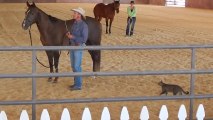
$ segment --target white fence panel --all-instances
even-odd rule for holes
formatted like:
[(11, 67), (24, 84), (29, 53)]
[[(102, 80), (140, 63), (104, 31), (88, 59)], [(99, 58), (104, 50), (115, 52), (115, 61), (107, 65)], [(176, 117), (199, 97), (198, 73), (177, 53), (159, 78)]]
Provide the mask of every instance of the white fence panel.
[[(168, 111), (166, 105), (162, 105), (159, 115), (160, 120), (167, 120), (169, 116)], [(186, 120), (187, 116), (186, 108), (185, 105), (182, 104), (179, 109), (178, 115), (178, 119), (181, 120)], [(201, 104), (200, 104), (197, 110), (196, 116), (197, 120), (204, 120), (205, 114), (204, 106)], [(149, 120), (149, 112), (147, 106), (143, 106), (143, 107), (141, 110), (140, 116), (140, 120)], [(129, 114), (128, 110), (126, 106), (124, 106), (121, 111), (120, 120), (130, 120)], [(108, 107), (104, 107), (103, 112), (102, 110), (101, 120), (111, 120), (110, 113)], [(89, 109), (90, 108), (85, 108), (83, 112), (82, 119), (83, 120), (92, 120), (91, 113)], [(64, 108), (64, 109), (61, 116), (61, 120), (71, 120), (71, 116), (69, 110), (66, 108)], [(40, 120), (50, 120), (50, 116), (47, 109), (43, 109)], [(29, 116), (26, 110), (22, 110), (20, 117), (20, 120), (29, 120)], [(0, 120), (8, 120), (5, 111), (1, 111), (0, 116)]]
[(29, 120), (29, 118), (28, 114), (26, 110), (22, 110), (20, 117), (20, 120)]
[(6, 113), (4, 112), (6, 111), (1, 111), (0, 116), (0, 120), (8, 120), (7, 117)]
[(161, 108), (159, 116), (160, 120), (167, 120), (168, 118), (168, 111), (166, 105), (163, 105)]
[(110, 113), (108, 109), (108, 107), (104, 107), (103, 112), (102, 110), (101, 120), (111, 120)]
[(197, 120), (203, 120), (205, 116), (205, 112), (204, 108), (202, 104), (200, 104), (197, 110), (196, 116), (197, 118)]
[(50, 120), (50, 117), (47, 109), (43, 109), (40, 120)]
[(85, 108), (82, 116), (82, 120), (92, 120), (91, 114), (89, 108)]
[(120, 120), (129, 120), (130, 118), (129, 119), (129, 114), (128, 110), (126, 106), (125, 105), (122, 109), (121, 113)]
[(179, 120), (185, 120), (187, 116), (187, 114), (186, 110), (185, 105), (182, 104), (179, 109), (178, 116)]
[(61, 116), (61, 120), (71, 120), (71, 117), (68, 109), (66, 108), (64, 108), (64, 109)]
[(140, 120), (148, 120), (149, 118), (149, 114), (147, 106), (143, 106), (142, 111), (141, 109)]

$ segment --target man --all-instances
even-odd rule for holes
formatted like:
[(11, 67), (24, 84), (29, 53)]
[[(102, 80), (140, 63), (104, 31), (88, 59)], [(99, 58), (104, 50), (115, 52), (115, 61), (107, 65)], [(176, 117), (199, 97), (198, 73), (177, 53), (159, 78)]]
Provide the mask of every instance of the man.
[[(85, 12), (82, 8), (78, 7), (80, 8), (74, 9), (72, 9), (73, 13), (73, 19), (75, 19), (75, 20), (72, 26), (70, 31), (66, 34), (70, 41), (71, 45), (80, 46), (84, 46), (88, 38), (88, 28), (87, 24), (83, 21), (83, 19)], [(82, 72), (81, 63), (82, 65), (82, 58), (83, 50), (70, 50), (70, 55), (71, 65), (73, 72)], [(70, 90), (81, 90), (82, 88), (82, 76), (75, 76), (74, 79), (74, 84), (70, 86)]]
[(130, 4), (130, 6), (128, 6), (127, 11), (128, 16), (127, 20), (126, 35), (127, 36), (132, 36), (133, 34), (135, 24), (136, 20), (136, 7), (134, 5), (134, 1), (131, 1)]

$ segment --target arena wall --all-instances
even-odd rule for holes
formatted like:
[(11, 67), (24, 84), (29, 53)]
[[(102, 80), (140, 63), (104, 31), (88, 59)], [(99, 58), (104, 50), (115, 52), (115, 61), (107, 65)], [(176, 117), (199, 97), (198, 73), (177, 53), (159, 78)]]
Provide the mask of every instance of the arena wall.
[(149, 0), (149, 4), (156, 5), (160, 5), (164, 6), (165, 4), (165, 0)]
[(209, 9), (213, 9), (213, 0), (186, 0), (186, 7), (201, 8)]
[[(106, 3), (110, 3), (114, 0), (33, 0), (34, 2), (45, 3), (67, 3), (65, 2), (69, 3), (72, 2), (79, 3), (77, 2), (82, 3), (80, 2), (89, 3), (102, 3), (102, 2)], [(164, 5), (165, 1), (164, 3), (165, 0), (135, 0), (135, 3), (138, 4), (149, 4), (149, 3), (157, 5)], [(28, 0), (0, 0), (0, 3), (23, 3), (27, 1)], [(123, 4), (127, 4), (131, 1), (129, 0), (121, 0), (119, 1)]]
[[(209, 9), (213, 9), (213, 0), (186, 0), (186, 7), (199, 8)], [(93, 3), (100, 3), (102, 2), (107, 3), (111, 3), (109, 2), (114, 0), (33, 0), (34, 2), (45, 3), (59, 3), (74, 2), (81, 3), (79, 2), (90, 3), (88, 2)], [(138, 4), (144, 4), (161, 5), (165, 5), (165, 1), (167, 0), (135, 0), (135, 3)], [(27, 1), (28, 0), (0, 0), (0, 3), (23, 3)], [(122, 4), (127, 4), (131, 1), (129, 0), (120, 0)]]
[[(28, 0), (0, 0), (0, 3), (24, 3)], [(54, 3), (57, 1), (55, 0), (32, 0), (37, 3), (39, 2), (40, 3), (48, 3), (53, 2)]]
[(102, 0), (56, 0), (57, 3), (67, 3), (65, 2), (69, 3), (71, 2), (78, 3), (101, 3), (104, 1)]
[[(89, 3), (102, 3), (102, 2), (106, 3), (110, 3), (114, 0), (33, 0), (34, 2), (45, 3), (56, 3), (54, 2), (59, 3), (67, 3), (65, 2), (69, 3), (72, 2), (79, 3), (77, 2), (82, 3), (80, 2)], [(27, 1), (28, 0), (0, 0), (0, 3), (23, 3)], [(149, 1), (151, 0), (135, 0), (135, 3), (138, 4), (149, 4)], [(127, 4), (131, 1), (129, 0), (121, 0), (119, 1), (123, 4)], [(160, 0), (154, 0), (154, 2), (151, 3), (155, 3), (155, 1), (159, 1)], [(160, 2), (156, 2), (157, 4)]]

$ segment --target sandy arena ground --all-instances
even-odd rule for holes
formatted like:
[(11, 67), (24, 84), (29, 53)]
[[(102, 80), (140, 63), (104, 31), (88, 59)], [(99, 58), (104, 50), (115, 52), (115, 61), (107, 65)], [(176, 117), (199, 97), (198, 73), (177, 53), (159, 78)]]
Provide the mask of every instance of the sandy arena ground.
[[(176, 8), (159, 6), (143, 5), (136, 5), (138, 11), (134, 37), (125, 37), (126, 17), (127, 19), (126, 10), (127, 5), (121, 4), (120, 13), (116, 15), (113, 24), (112, 35), (105, 35), (105, 23), (102, 19), (103, 26), (102, 45), (192, 45), (213, 44), (213, 10), (208, 10), (185, 8)], [(128, 76), (106, 77), (98, 77), (94, 79), (91, 77), (84, 77), (83, 86), (83, 90), (79, 91), (69, 91), (67, 87), (73, 83), (73, 78), (60, 78), (57, 84), (48, 83), (46, 78), (37, 79), (37, 99), (57, 99), (80, 98), (101, 98), (150, 96), (159, 96), (161, 89), (157, 84), (162, 79), (165, 83), (177, 84), (189, 91), (190, 87), (190, 75), (157, 75), (155, 76)], [(190, 70), (191, 50), (154, 50), (126, 51), (119, 51), (102, 51), (101, 71), (121, 71), (176, 70)], [(51, 120), (56, 120), (60, 119), (61, 113), (64, 107), (69, 108), (73, 120), (80, 120), (84, 107), (89, 107), (91, 111), (93, 120), (100, 120), (102, 110), (105, 106), (109, 107), (112, 120), (118, 120), (122, 106), (127, 106), (130, 113), (131, 120), (138, 120), (142, 106), (147, 106), (150, 114), (150, 120), (157, 120), (161, 106), (165, 103), (168, 107), (169, 113), (169, 120), (176, 120), (179, 108), (181, 104), (185, 104), (189, 114), (189, 100), (175, 100), (171, 101), (150, 101), (99, 103), (60, 104), (52, 105), (37, 105), (37, 120), (39, 120), (42, 109), (47, 108), (50, 112)], [(30, 46), (29, 34), (20, 27), (26, 10), (26, 4), (0, 4), (0, 46)], [(31, 79), (21, 79), (1, 79), (0, 84), (0, 100), (31, 100)], [(31, 73), (31, 52), (1, 52), (0, 53), (1, 58), (0, 63), (1, 63), (0, 74), (13, 73)], [(70, 13), (70, 9), (80, 6), (84, 8), (88, 16), (94, 16), (92, 11), (95, 4), (44, 4), (37, 4), (37, 6), (50, 15), (66, 20), (71, 18)], [(213, 49), (198, 49), (196, 52), (196, 69), (213, 69)], [(195, 90), (195, 94), (213, 94), (213, 75), (196, 75)], [(0, 106), (0, 110), (5, 110), (8, 115), (8, 120), (18, 120), (22, 109), (26, 109), (31, 116), (31, 106)], [(213, 118), (213, 99), (202, 99), (194, 101), (194, 118), (199, 104), (203, 103), (206, 111), (206, 118)], [(61, 55), (59, 67), (60, 72), (71, 72), (69, 58), (65, 50)], [(84, 52), (83, 71), (91, 71), (92, 63), (88, 52)], [(32, 25), (32, 30), (33, 44), (36, 46), (41, 46), (39, 35), (36, 25)], [(38, 58), (47, 65), (47, 58), (45, 52), (38, 52)], [(47, 73), (50, 71), (37, 63), (37, 73), (45, 72)]]

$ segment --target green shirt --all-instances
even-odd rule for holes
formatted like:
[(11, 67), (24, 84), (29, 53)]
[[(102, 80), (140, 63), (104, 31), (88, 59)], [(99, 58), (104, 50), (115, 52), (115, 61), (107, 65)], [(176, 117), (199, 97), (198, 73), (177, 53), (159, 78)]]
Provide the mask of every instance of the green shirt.
[(127, 9), (128, 18), (129, 17), (136, 17), (136, 9), (135, 6), (131, 12), (131, 8), (130, 5)]

